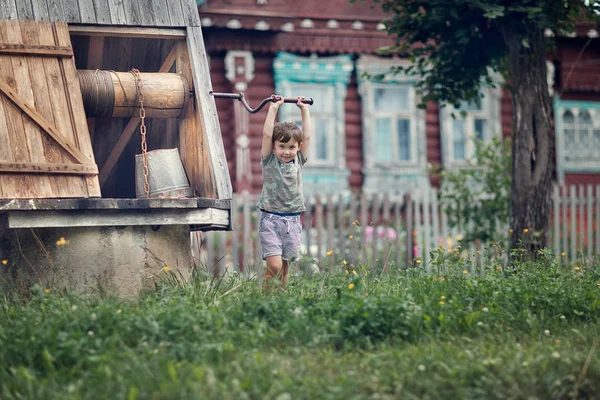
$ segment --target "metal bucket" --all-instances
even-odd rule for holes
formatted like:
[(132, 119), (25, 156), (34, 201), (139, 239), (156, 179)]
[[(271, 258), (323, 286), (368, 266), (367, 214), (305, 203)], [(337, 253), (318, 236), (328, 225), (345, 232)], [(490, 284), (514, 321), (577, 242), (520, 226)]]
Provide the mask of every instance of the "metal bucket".
[[(180, 158), (178, 148), (174, 149), (160, 149), (147, 152), (148, 166), (148, 180), (150, 187), (150, 198), (193, 198), (192, 191)], [(135, 162), (136, 190), (136, 198), (145, 198), (144, 183), (143, 158), (141, 154), (137, 154)]]

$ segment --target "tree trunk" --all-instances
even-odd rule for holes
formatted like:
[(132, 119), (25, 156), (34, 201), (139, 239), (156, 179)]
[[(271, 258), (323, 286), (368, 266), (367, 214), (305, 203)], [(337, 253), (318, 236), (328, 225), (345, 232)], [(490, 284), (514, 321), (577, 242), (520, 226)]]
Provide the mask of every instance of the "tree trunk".
[(552, 206), (551, 197), (555, 164), (555, 152), (554, 123), (551, 102), (548, 89), (545, 57), (546, 43), (542, 30), (529, 26), (524, 29), (520, 26), (521, 30), (511, 29), (504, 34), (508, 49), (509, 61), (510, 83), (512, 91), (514, 132), (512, 147), (512, 191), (510, 217), (510, 250), (522, 248), (527, 259), (535, 259), (547, 243)]

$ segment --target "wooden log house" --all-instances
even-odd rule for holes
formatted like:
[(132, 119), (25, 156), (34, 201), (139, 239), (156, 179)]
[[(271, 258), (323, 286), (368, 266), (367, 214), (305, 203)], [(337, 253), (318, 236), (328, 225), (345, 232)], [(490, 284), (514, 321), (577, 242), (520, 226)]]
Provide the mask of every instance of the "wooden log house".
[[(450, 109), (431, 102), (424, 111), (416, 107), (418, 98), (414, 88), (415, 78), (402, 75), (389, 76), (382, 82), (366, 79), (365, 72), (373, 76), (386, 71), (393, 65), (408, 64), (408, 59), (381, 56), (380, 49), (394, 43), (380, 24), (386, 17), (379, 5), (370, 1), (350, 3), (346, 0), (288, 2), (284, 0), (247, 1), (241, 0), (200, 0), (199, 9), (215, 91), (226, 92), (244, 90), (250, 102), (256, 102), (274, 92), (286, 95), (309, 95), (317, 100), (312, 109), (317, 121), (312, 142), (320, 148), (305, 167), (304, 189), (307, 194), (335, 194), (348, 191), (370, 194), (385, 192), (394, 195), (438, 185), (438, 180), (428, 175), (428, 165), (438, 165), (446, 169), (463, 168), (475, 150), (471, 137), (490, 138), (495, 135), (511, 136), (513, 127), (512, 101), (508, 89), (483, 87), (484, 101), (480, 109), (465, 104), (466, 117), (452, 118)], [(570, 33), (546, 32), (557, 36), (555, 50), (548, 53), (548, 77), (555, 106), (557, 149), (557, 175), (559, 184), (599, 184), (600, 179), (600, 65), (597, 61), (600, 49), (597, 27), (582, 22)], [(259, 193), (261, 187), (259, 155), (263, 114), (237, 117), (236, 105), (224, 100), (217, 100), (219, 116), (235, 192)], [(281, 119), (294, 119), (299, 117), (293, 107), (281, 107)]]
[[(152, 270), (152, 274), (167, 266), (188, 270), (192, 263), (189, 245), (189, 230), (230, 230), (231, 184), (214, 100), (209, 94), (212, 87), (197, 6), (195, 0), (3, 0), (0, 5), (0, 240), (0, 277), (20, 280), (24, 274), (42, 284), (71, 275), (74, 286), (85, 286), (93, 278), (114, 284), (118, 291), (135, 292), (148, 274), (139, 269)], [(148, 156), (155, 150), (177, 149), (190, 188), (186, 198), (166, 198), (154, 195), (152, 184), (142, 195), (137, 191), (136, 158), (146, 146)], [(157, 176), (173, 169), (168, 165), (157, 170), (140, 168)], [(133, 275), (137, 276), (127, 289), (122, 283)], [(142, 247), (147, 251), (130, 251), (128, 245)], [(25, 273), (26, 268), (36, 270), (35, 274)], [(93, 266), (72, 265), (80, 261)], [(123, 232), (128, 234), (129, 240), (123, 240)], [(129, 272), (122, 272), (125, 263)]]

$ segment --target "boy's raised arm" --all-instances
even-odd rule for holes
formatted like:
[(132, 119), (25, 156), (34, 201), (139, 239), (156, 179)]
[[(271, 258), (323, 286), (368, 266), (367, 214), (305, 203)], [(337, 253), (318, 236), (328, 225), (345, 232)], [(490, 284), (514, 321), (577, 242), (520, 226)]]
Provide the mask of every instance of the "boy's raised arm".
[(272, 151), (272, 142), (273, 130), (277, 113), (280, 106), (283, 102), (283, 97), (275, 95), (271, 95), (274, 98), (279, 100), (276, 102), (272, 102), (269, 107), (268, 113), (264, 123), (262, 144), (261, 151), (261, 159), (266, 159)]
[(302, 153), (306, 159), (310, 147), (310, 143), (312, 135), (312, 125), (309, 107), (309, 105), (302, 103), (303, 97), (298, 97), (297, 106), (301, 109), (302, 121)]

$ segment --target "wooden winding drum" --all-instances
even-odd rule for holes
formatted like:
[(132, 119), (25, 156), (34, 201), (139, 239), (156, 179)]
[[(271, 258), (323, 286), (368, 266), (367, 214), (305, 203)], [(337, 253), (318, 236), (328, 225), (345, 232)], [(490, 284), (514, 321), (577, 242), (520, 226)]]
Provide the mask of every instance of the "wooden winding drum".
[[(77, 70), (83, 99), (84, 107), (87, 117), (129, 117), (140, 112), (138, 78), (131, 72), (122, 72), (98, 70)], [(144, 96), (144, 107), (147, 117), (162, 118), (176, 118), (180, 117), (191, 94), (187, 81), (181, 74), (173, 73), (143, 73), (139, 73), (142, 83), (142, 92)]]

